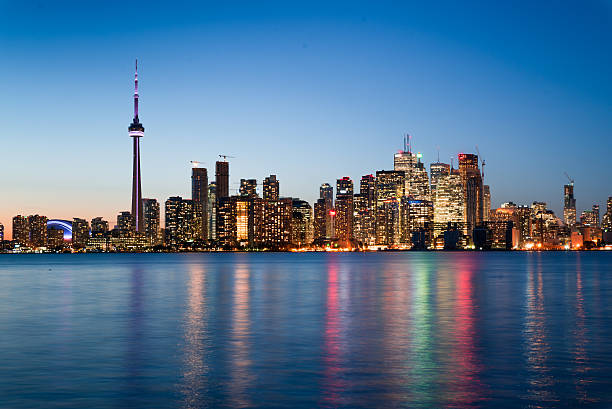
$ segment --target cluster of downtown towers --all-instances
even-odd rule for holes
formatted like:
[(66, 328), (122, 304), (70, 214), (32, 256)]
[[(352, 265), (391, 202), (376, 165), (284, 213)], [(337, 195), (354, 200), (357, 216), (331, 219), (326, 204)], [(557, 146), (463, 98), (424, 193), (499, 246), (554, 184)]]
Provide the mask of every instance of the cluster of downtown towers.
[[(458, 154), (458, 168), (440, 161), (431, 164), (429, 175), (419, 155), (410, 151), (409, 139), (404, 139), (404, 149), (394, 154), (394, 169), (362, 176), (358, 194), (353, 181), (348, 176), (337, 180), (334, 199), (334, 188), (326, 182), (320, 186), (320, 198), (312, 205), (300, 199), (280, 197), (279, 181), (274, 174), (264, 179), (261, 198), (257, 192), (257, 181), (253, 179), (240, 179), (239, 195), (229, 195), (229, 163), (226, 158), (215, 163), (215, 180), (209, 183), (207, 168), (195, 166), (192, 170), (192, 198), (170, 197), (165, 202), (165, 227), (161, 229), (159, 204), (157, 199), (142, 198), (139, 142), (145, 130), (138, 117), (138, 74), (135, 70), (134, 117), (128, 129), (133, 145), (132, 210), (119, 213), (116, 227), (109, 232), (108, 222), (99, 217), (92, 220), (74, 219), (70, 224), (73, 248), (98, 251), (119, 250), (143, 250), (148, 248), (183, 249), (262, 249), (284, 250), (299, 248), (324, 248), (333, 249), (380, 248), (453, 249), (471, 247), (528, 248), (534, 244), (551, 248), (570, 245), (577, 234), (582, 238), (601, 238), (601, 234), (612, 229), (612, 197), (609, 201), (603, 225), (599, 226), (599, 207), (595, 206), (577, 221), (572, 182), (564, 187), (564, 221), (558, 218), (539, 201), (529, 206), (517, 206), (510, 202), (497, 209), (491, 210), (490, 186), (483, 184), (484, 175), (477, 154)], [(63, 245), (63, 234), (57, 227), (48, 229), (46, 217), (36, 216), (13, 218), (13, 239), (21, 246), (46, 246), (51, 248)]]

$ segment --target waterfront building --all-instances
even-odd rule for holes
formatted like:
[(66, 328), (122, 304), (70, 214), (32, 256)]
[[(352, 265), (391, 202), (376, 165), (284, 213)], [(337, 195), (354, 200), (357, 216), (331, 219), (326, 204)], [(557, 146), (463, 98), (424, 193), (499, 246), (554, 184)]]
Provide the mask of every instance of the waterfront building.
[(47, 247), (52, 250), (57, 251), (61, 251), (64, 246), (64, 230), (51, 226), (47, 226)]
[(277, 200), (254, 199), (255, 246), (259, 248), (263, 248), (284, 249), (291, 243), (291, 230), (293, 211), (291, 198), (281, 198)]
[(257, 183), (256, 179), (241, 179), (240, 182), (239, 195), (245, 197), (249, 197), (254, 198), (258, 196), (257, 193), (256, 189), (257, 187)]
[(484, 219), (484, 200), (482, 177), (479, 169), (478, 156), (474, 154), (462, 154), (458, 154), (459, 164), (459, 172), (461, 176), (463, 186), (465, 207), (464, 214), (464, 221), (466, 225), (467, 234), (471, 235), (472, 230), (477, 226), (483, 223)]
[(134, 231), (133, 228), (134, 224), (133, 219), (131, 212), (127, 211), (124, 211), (119, 213), (117, 217), (117, 228), (121, 235), (125, 236), (130, 235), (130, 233)]
[(493, 248), (509, 250), (518, 246), (520, 237), (519, 230), (515, 227), (519, 224), (516, 204), (504, 204), (502, 207), (492, 210), (490, 214), (490, 219), (487, 223), (487, 226), (491, 234), (491, 247)]
[(449, 175), (438, 177), (436, 182), (437, 186), (435, 192), (434, 201), (433, 230), (434, 239), (441, 238), (444, 231), (446, 231), (449, 225), (456, 226), (461, 229), (464, 236), (468, 233), (465, 224), (465, 201), (463, 185), (461, 175), (454, 173)]
[(236, 212), (236, 205), (235, 207), (236, 196), (232, 197), (221, 197), (217, 199), (216, 230), (217, 241), (220, 247), (229, 249), (236, 247), (237, 243)]
[(47, 217), (38, 215), (28, 215), (29, 235), (29, 245), (34, 248), (45, 247), (47, 246)]
[[(144, 231), (143, 208), (141, 186), (140, 158), (139, 143), (140, 138), (144, 136), (144, 128), (139, 119), (139, 104), (137, 61), (136, 60), (135, 81), (134, 104), (134, 115), (132, 123), (128, 126), (129, 135), (133, 140), (133, 163), (132, 198), (132, 231), (140, 232)], [(86, 242), (82, 245), (85, 246)]]
[(376, 232), (376, 178), (371, 174), (362, 176), (360, 183), (360, 187), (359, 200), (355, 194), (355, 199), (360, 201), (358, 208), (356, 203), (355, 213), (359, 219), (359, 241), (366, 245), (371, 245), (375, 244)]
[(438, 183), (439, 179), (446, 176), (450, 175), (450, 165), (446, 163), (437, 162), (430, 164), (430, 178), (431, 194), (435, 201), (435, 196)]
[[(198, 216), (201, 221), (201, 230), (198, 234), (198, 240), (208, 240), (208, 227), (209, 223), (208, 212), (209, 207), (208, 190), (208, 174), (206, 168), (194, 167), (193, 166), (191, 179), (192, 183), (192, 200), (201, 204), (198, 206), (200, 213)], [(158, 208), (158, 214), (159, 212), (159, 206)]]
[(216, 179), (216, 194), (217, 200), (224, 197), (229, 197), (229, 162), (225, 161), (216, 161), (216, 171), (215, 175)]
[(12, 235), (13, 241), (23, 247), (29, 246), (29, 239), (30, 235), (29, 229), (29, 225), (28, 221), (26, 217), (21, 215), (13, 216), (12, 223)]
[(348, 176), (341, 179), (338, 179), (336, 185), (336, 198), (335, 209), (336, 213), (335, 226), (335, 235), (344, 247), (350, 246), (350, 242), (353, 238), (353, 213), (354, 209), (353, 196), (354, 193), (353, 182)]
[(159, 202), (155, 199), (145, 198), (143, 199), (144, 233), (145, 237), (149, 245), (156, 245), (161, 243), (160, 226), (160, 207)]
[(4, 226), (1, 222), (0, 225), (0, 245), (4, 240)]
[(328, 215), (327, 205), (325, 199), (320, 198), (315, 202), (314, 207), (314, 217), (313, 230), (314, 240), (320, 240), (325, 239), (327, 235), (326, 226), (327, 219)]
[(394, 154), (394, 171), (400, 171), (404, 172), (405, 179), (404, 182), (404, 195), (409, 196), (416, 200), (430, 200), (429, 179), (424, 165), (420, 160), (422, 154), (416, 154), (404, 150)]
[(376, 244), (392, 246), (399, 244), (401, 236), (400, 213), (400, 200), (404, 196), (405, 186), (405, 175), (404, 171), (376, 171)]
[(522, 205), (517, 207), (515, 211), (516, 217), (517, 226), (519, 237), (519, 247), (524, 248), (527, 244), (532, 242), (531, 232), (532, 232), (532, 224), (531, 210), (529, 206)]
[(108, 232), (109, 230), (109, 226), (108, 222), (102, 219), (102, 217), (96, 217), (91, 220), (91, 236), (94, 237), (101, 237), (105, 236)]
[(312, 212), (312, 208), (308, 202), (298, 199), (292, 199), (291, 243), (292, 245), (298, 247), (303, 247), (313, 243), (313, 225), (312, 220), (313, 216)]
[(74, 218), (72, 222), (72, 246), (75, 250), (84, 249), (86, 246), (90, 236), (89, 233), (89, 223), (84, 219), (78, 218)]
[(407, 221), (407, 225), (404, 230), (406, 231), (402, 236), (404, 237), (403, 242), (409, 242), (406, 238), (409, 231), (410, 237), (410, 241), (416, 247), (422, 249), (428, 248), (432, 246), (433, 223), (433, 202), (426, 200), (413, 200), (408, 198), (408, 200), (403, 201), (408, 204)]
[(335, 234), (334, 222), (334, 218), (332, 215), (332, 210), (334, 205), (333, 200), (333, 187), (328, 183), (323, 183), (320, 187), (320, 199), (324, 199), (325, 203), (325, 238), (329, 239), (333, 238)]
[(490, 186), (488, 185), (483, 185), (483, 221), (485, 221), (489, 220), (489, 216), (492, 209), (491, 208), (491, 199)]
[(279, 182), (276, 175), (271, 175), (265, 178), (263, 184), (263, 190), (262, 195), (263, 199), (268, 200), (278, 200), (280, 192), (279, 186)]
[(168, 198), (165, 204), (165, 244), (171, 246), (180, 246), (186, 243), (195, 241), (201, 236), (201, 203), (188, 199), (184, 199), (179, 196)]
[(208, 240), (212, 241), (216, 240), (217, 207), (216, 205), (217, 201), (216, 190), (216, 182), (211, 182), (208, 186), (208, 207), (209, 211), (208, 218)]
[(568, 184), (564, 185), (564, 221), (567, 226), (571, 228), (574, 228), (576, 224), (576, 219), (577, 215), (576, 210), (576, 200), (574, 197), (574, 185), (572, 181)]
[(599, 210), (598, 205), (596, 211), (595, 208), (595, 204), (591, 210), (586, 210), (581, 213), (580, 219), (580, 223), (582, 227), (598, 227), (598, 216)]

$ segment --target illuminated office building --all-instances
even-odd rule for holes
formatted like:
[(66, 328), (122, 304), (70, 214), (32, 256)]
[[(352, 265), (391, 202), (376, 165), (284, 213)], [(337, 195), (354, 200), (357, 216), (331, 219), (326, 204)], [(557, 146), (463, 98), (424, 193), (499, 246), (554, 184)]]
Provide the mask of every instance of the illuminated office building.
[(430, 182), (432, 199), (436, 200), (435, 199), (435, 195), (439, 179), (446, 176), (450, 175), (450, 165), (445, 163), (437, 162), (430, 164)]
[(216, 182), (211, 182), (208, 186), (208, 207), (209, 211), (208, 218), (208, 239), (212, 241), (216, 240), (217, 209), (216, 202), (217, 204), (216, 189)]
[(366, 245), (371, 245), (375, 244), (376, 232), (376, 179), (372, 174), (362, 176), (360, 183), (360, 191), (359, 195), (355, 195), (355, 209), (354, 213), (357, 220), (358, 226), (354, 227), (356, 239)]
[(325, 239), (327, 235), (326, 226), (328, 209), (327, 211), (327, 205), (325, 199), (318, 199), (314, 205), (314, 214), (313, 231), (314, 239), (317, 240)]
[(199, 203), (200, 214), (198, 216), (201, 221), (201, 226), (202, 228), (198, 235), (198, 240), (206, 240), (208, 237), (208, 211), (209, 207), (208, 194), (208, 176), (206, 168), (194, 167), (193, 166), (191, 179), (192, 181), (192, 200)]
[(280, 249), (285, 248), (291, 243), (291, 228), (293, 211), (291, 198), (281, 198), (277, 200), (269, 200), (255, 198), (254, 204), (255, 246), (261, 248), (269, 248)]
[(400, 151), (394, 155), (394, 171), (400, 171), (404, 172), (405, 178), (404, 195), (409, 196), (417, 200), (430, 200), (429, 179), (424, 164), (420, 161), (421, 153), (417, 154), (407, 151)]
[[(403, 202), (407, 202), (408, 208), (407, 227), (405, 224), (405, 231), (410, 232), (411, 240), (418, 247), (425, 249), (431, 247), (432, 243), (433, 223), (433, 202), (426, 200), (406, 200)], [(403, 232), (404, 237), (408, 235)], [(401, 241), (407, 241), (405, 238)]]
[(435, 190), (433, 224), (434, 222), (434, 238), (440, 237), (444, 231), (446, 231), (449, 225), (456, 226), (465, 233), (464, 224), (465, 226), (465, 205), (464, 192), (462, 180), (459, 174), (455, 173), (439, 177), (436, 182), (437, 186)]
[(4, 241), (4, 226), (1, 222), (0, 225), (0, 243)]
[(312, 219), (313, 217), (312, 208), (308, 202), (298, 199), (292, 199), (291, 244), (297, 247), (302, 247), (311, 244), (313, 240), (313, 226)]
[(607, 207), (606, 212), (603, 216), (602, 221), (602, 228), (606, 230), (607, 231), (612, 231), (612, 196), (607, 198)]
[(522, 248), (528, 243), (532, 241), (531, 233), (532, 229), (531, 222), (532, 224), (531, 209), (527, 206), (518, 206), (515, 211), (516, 213), (516, 217), (517, 227), (519, 235), (519, 246)]
[(404, 196), (405, 186), (405, 173), (402, 171), (376, 171), (376, 244), (383, 245), (394, 245), (399, 244), (401, 237), (400, 212), (400, 200)]
[(334, 205), (333, 202), (333, 188), (329, 183), (325, 183), (320, 186), (320, 199), (323, 199), (325, 202), (325, 237), (329, 239), (333, 238), (335, 234), (334, 223), (334, 219), (331, 214)]
[(144, 232), (145, 237), (149, 245), (156, 245), (161, 243), (160, 224), (160, 207), (159, 202), (155, 199), (143, 198)]
[(168, 198), (165, 204), (165, 237), (166, 245), (175, 246), (179, 246), (186, 243), (195, 241), (201, 237), (201, 203), (188, 199), (184, 199), (179, 196)]
[(483, 185), (483, 221), (485, 221), (489, 220), (489, 216), (491, 211), (491, 199), (490, 186), (488, 185)]
[(574, 186), (573, 181), (569, 184), (564, 185), (564, 211), (563, 215), (565, 224), (571, 228), (575, 227), (577, 219), (576, 206), (576, 200), (574, 196)]
[(249, 197), (253, 198), (257, 197), (257, 193), (256, 189), (257, 187), (257, 183), (256, 179), (241, 179), (240, 182), (239, 195), (245, 197)]
[(336, 212), (335, 227), (335, 237), (339, 239), (345, 245), (347, 245), (349, 241), (353, 239), (353, 212), (354, 208), (353, 203), (353, 198), (354, 190), (352, 181), (349, 177), (345, 177), (337, 180), (336, 189), (336, 197), (335, 208)]
[(464, 214), (467, 232), (468, 235), (471, 235), (472, 230), (483, 223), (484, 219), (484, 199), (482, 179), (478, 163), (478, 156), (474, 154), (459, 154), (459, 170), (463, 185), (465, 209)]
[(262, 195), (263, 199), (270, 200), (278, 200), (280, 192), (279, 186), (279, 182), (275, 175), (271, 175), (265, 178), (263, 184), (263, 190)]
[(47, 247), (52, 250), (59, 251), (63, 249), (64, 245), (64, 230), (53, 227), (47, 227)]
[(221, 247), (229, 249), (237, 246), (236, 206), (235, 203), (237, 198), (235, 197), (222, 197), (218, 198), (216, 220), (217, 221), (216, 230), (217, 242)]
[(89, 233), (89, 223), (84, 219), (78, 218), (74, 218), (72, 222), (72, 247), (75, 249), (84, 249), (86, 246), (90, 236)]

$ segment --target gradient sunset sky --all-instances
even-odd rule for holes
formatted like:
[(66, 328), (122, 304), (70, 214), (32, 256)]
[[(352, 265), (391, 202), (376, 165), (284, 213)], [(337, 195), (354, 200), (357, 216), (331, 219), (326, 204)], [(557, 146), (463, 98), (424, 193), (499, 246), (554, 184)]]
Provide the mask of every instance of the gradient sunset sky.
[(357, 183), (361, 175), (393, 167), (393, 154), (402, 147), (403, 133), (412, 134), (414, 150), (422, 152), (427, 165), (436, 159), (438, 145), (441, 161), (448, 162), (460, 152), (474, 152), (477, 144), (486, 161), (485, 182), (491, 185), (493, 207), (509, 200), (521, 205), (543, 200), (561, 217), (564, 171), (574, 177), (578, 212), (598, 202), (603, 210), (612, 190), (610, 175), (612, 156), (612, 1), (555, 2), (549, 1), (525, 2), (243, 2), (0, 1), (0, 126), (2, 161), (0, 221), (10, 237), (12, 215), (42, 214), (52, 218), (103, 217), (115, 225), (117, 212), (131, 208), (131, 141), (126, 132), (132, 116), (134, 58), (139, 58), (140, 118), (146, 129), (141, 143), (143, 196), (157, 198), (162, 204), (171, 195), (190, 196), (190, 160), (204, 161), (211, 177), (218, 153), (235, 156), (230, 163), (231, 191), (236, 192), (240, 178), (262, 179), (269, 174), (278, 175), (282, 195), (315, 201), (320, 184), (348, 175)]

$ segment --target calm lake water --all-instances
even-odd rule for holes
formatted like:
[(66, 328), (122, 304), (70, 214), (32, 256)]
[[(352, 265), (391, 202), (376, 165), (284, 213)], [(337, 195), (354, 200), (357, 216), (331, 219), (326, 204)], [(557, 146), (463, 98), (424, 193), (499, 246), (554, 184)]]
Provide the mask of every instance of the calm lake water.
[(48, 408), (294, 407), (612, 407), (612, 252), (568, 253), (437, 253), (400, 252), (357, 254), (166, 254), (0, 255), (0, 408)]

